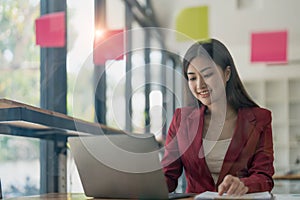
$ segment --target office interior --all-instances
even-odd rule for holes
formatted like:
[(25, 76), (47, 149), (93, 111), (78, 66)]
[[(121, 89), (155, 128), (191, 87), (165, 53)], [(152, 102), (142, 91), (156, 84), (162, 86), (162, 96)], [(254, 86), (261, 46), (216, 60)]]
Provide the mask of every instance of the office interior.
[[(205, 36), (216, 38), (224, 42), (232, 54), (240, 76), (251, 97), (261, 106), (272, 110), (272, 122), (274, 148), (275, 184), (272, 192), (280, 194), (300, 193), (300, 37), (299, 14), (300, 1), (296, 0), (184, 0), (175, 1), (169, 0), (100, 0), (88, 1), (66, 0), (9, 0), (0, 2), (0, 98), (47, 110), (59, 113), (94, 124), (99, 123), (105, 125), (105, 130), (117, 130), (145, 134), (152, 133), (162, 146), (175, 109), (188, 103), (184, 82), (181, 72), (182, 58), (188, 47), (194, 42), (203, 38), (185, 33), (180, 27), (194, 26), (196, 21), (186, 21), (184, 25), (179, 22), (180, 17), (195, 8), (207, 12), (204, 18), (207, 23), (198, 29)], [(56, 192), (83, 192), (77, 170), (64, 135), (60, 138), (60, 130), (54, 137), (37, 135), (29, 131), (18, 133), (25, 129), (13, 129), (15, 125), (5, 124), (5, 116), (2, 116), (0, 126), (0, 174), (3, 197), (7, 198)], [(253, 36), (258, 33), (283, 33), (286, 39), (285, 58), (279, 61), (257, 60), (251, 56), (253, 52)], [(57, 12), (64, 13), (65, 24), (63, 45), (45, 46), (37, 43), (36, 20), (42, 16)], [(110, 41), (126, 54), (102, 59), (95, 61), (95, 49), (106, 55), (111, 47), (105, 45), (105, 41)], [(185, 181), (182, 177), (177, 192), (184, 192)], [(113, 36), (104, 34), (110, 31), (120, 33)], [(99, 43), (94, 42), (99, 39)]]

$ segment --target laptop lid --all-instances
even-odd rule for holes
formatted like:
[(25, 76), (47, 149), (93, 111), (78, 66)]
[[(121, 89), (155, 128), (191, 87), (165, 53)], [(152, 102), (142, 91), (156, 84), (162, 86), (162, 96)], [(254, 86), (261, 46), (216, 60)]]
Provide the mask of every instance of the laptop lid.
[(73, 137), (68, 139), (70, 145), (71, 151), (75, 161), (84, 190), (86, 196), (92, 197), (111, 198), (126, 198), (149, 199), (168, 199), (168, 192), (165, 180), (159, 158), (159, 151), (158, 144), (152, 134), (117, 134), (115, 135), (105, 135), (81, 137)]

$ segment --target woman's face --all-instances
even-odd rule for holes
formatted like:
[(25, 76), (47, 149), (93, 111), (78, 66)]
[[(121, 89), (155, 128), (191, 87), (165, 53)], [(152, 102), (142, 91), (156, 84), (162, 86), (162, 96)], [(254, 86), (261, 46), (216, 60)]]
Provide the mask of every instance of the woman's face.
[(214, 103), (220, 100), (226, 99), (226, 96), (224, 99), (225, 91), (225, 87), (226, 83), (230, 76), (230, 67), (228, 66), (224, 71), (218, 66), (210, 59), (203, 57), (195, 57), (190, 63), (187, 69), (188, 82), (189, 88), (193, 95), (203, 104), (209, 107)]

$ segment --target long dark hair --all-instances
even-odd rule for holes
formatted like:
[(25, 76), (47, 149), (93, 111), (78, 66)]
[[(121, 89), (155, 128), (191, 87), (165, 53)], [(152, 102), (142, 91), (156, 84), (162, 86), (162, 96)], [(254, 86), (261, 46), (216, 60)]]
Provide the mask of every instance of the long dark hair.
[[(250, 97), (246, 91), (240, 79), (238, 74), (232, 57), (230, 53), (223, 43), (215, 39), (209, 39), (209, 40), (197, 42), (190, 47), (186, 53), (183, 62), (183, 70), (184, 76), (188, 81), (187, 71), (188, 67), (193, 59), (199, 56), (209, 56), (215, 63), (218, 66), (224, 71), (228, 65), (230, 66), (231, 72), (230, 78), (227, 82), (226, 87), (226, 97), (229, 104), (236, 110), (240, 108), (247, 107), (259, 107)], [(200, 106), (203, 104), (199, 101)]]

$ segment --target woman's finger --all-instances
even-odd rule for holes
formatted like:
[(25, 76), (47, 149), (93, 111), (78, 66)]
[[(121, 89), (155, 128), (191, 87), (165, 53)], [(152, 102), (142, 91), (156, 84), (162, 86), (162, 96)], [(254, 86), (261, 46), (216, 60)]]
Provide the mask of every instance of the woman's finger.
[(240, 184), (240, 183), (239, 179), (235, 178), (233, 178), (231, 182), (230, 186), (227, 192), (228, 195), (237, 195)]
[(233, 176), (229, 175), (226, 175), (221, 184), (219, 185), (218, 190), (219, 195), (223, 195), (229, 188), (231, 184)]

